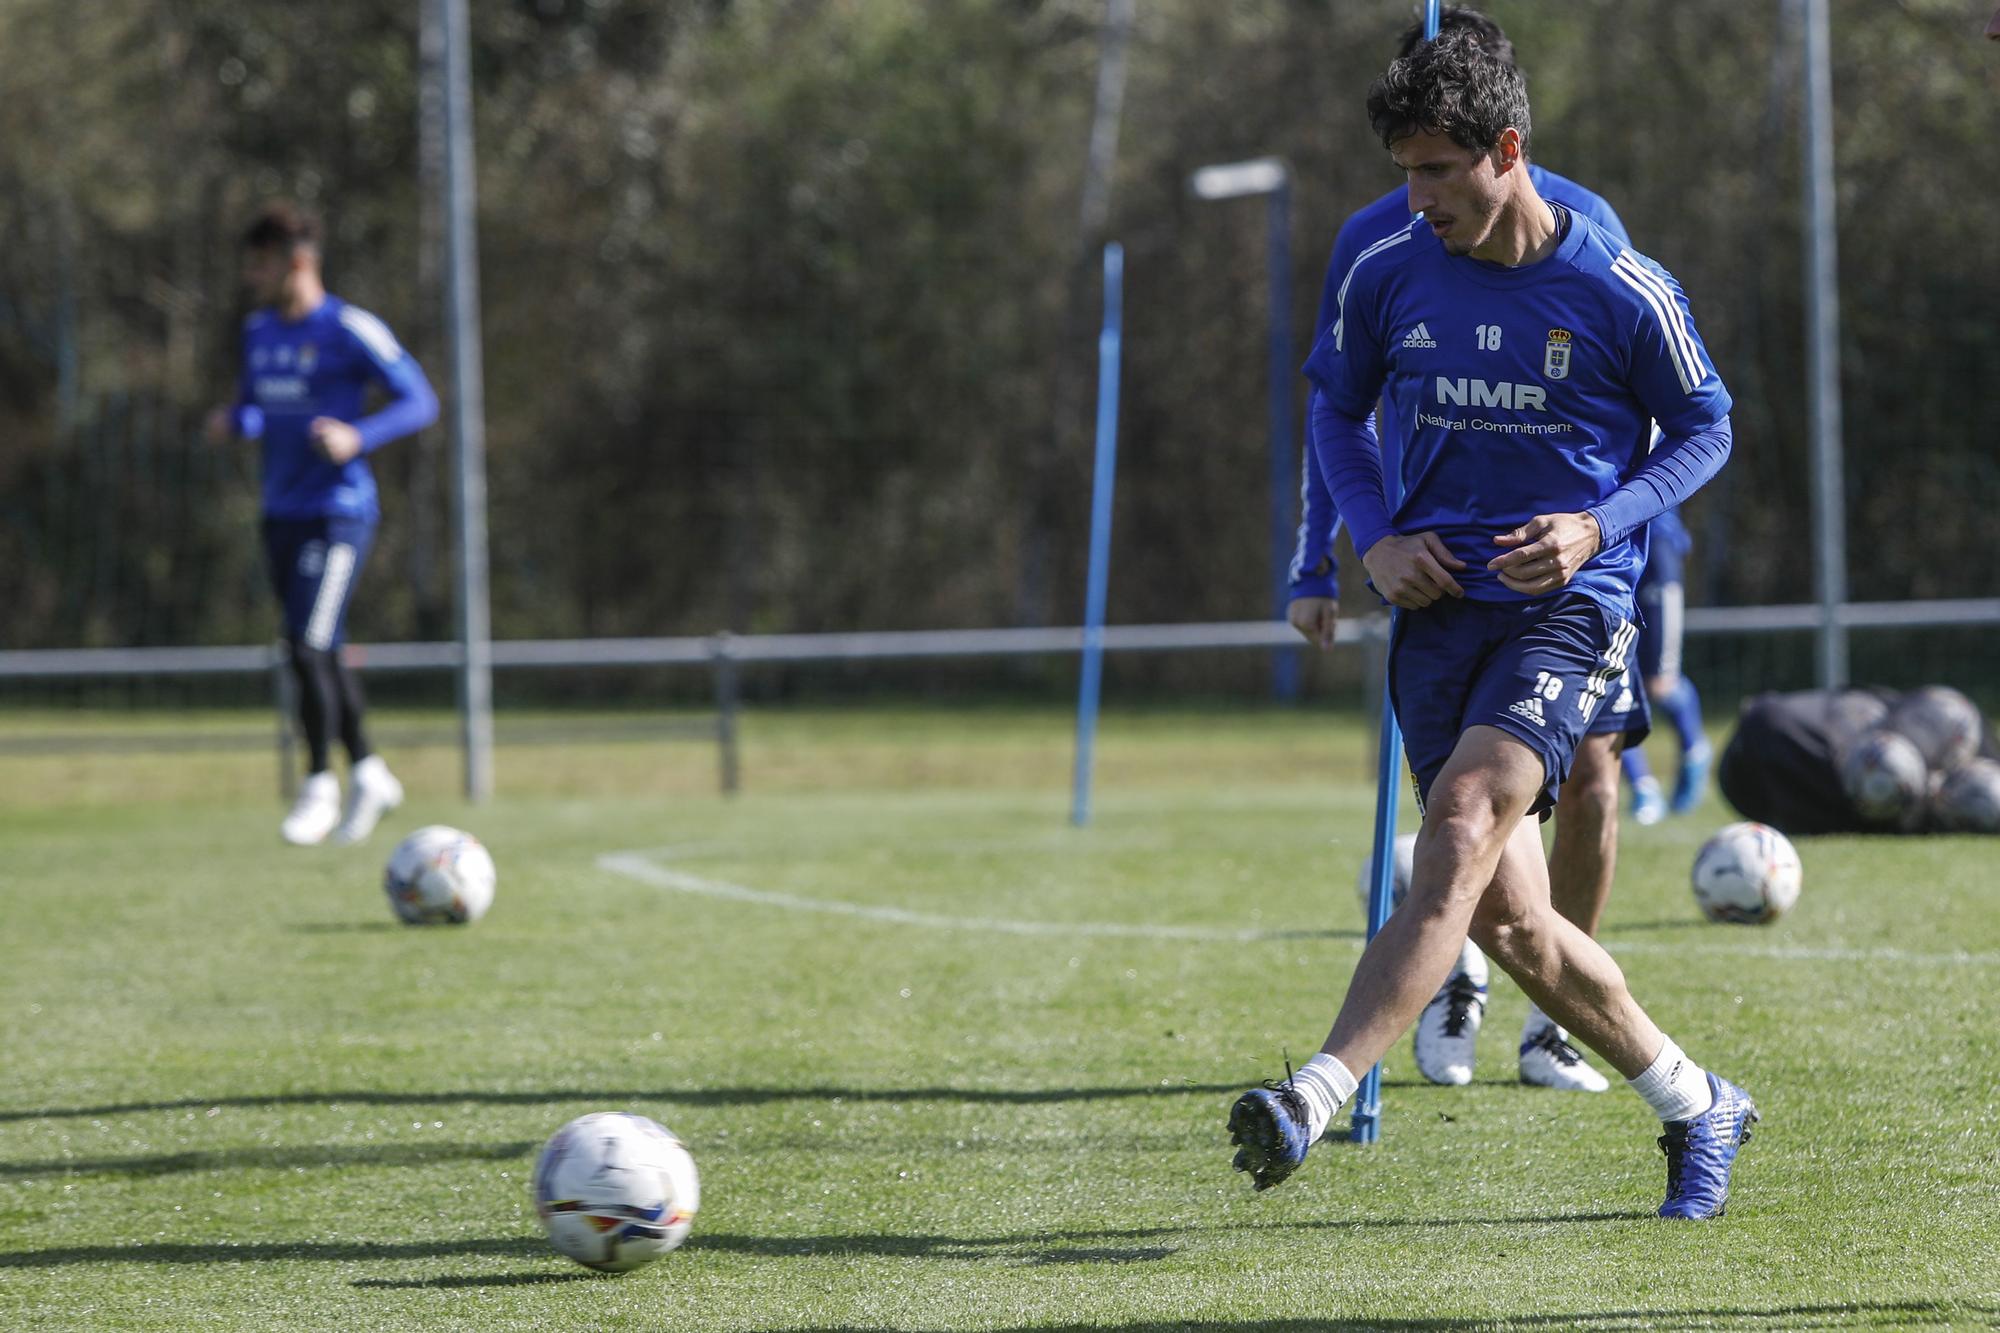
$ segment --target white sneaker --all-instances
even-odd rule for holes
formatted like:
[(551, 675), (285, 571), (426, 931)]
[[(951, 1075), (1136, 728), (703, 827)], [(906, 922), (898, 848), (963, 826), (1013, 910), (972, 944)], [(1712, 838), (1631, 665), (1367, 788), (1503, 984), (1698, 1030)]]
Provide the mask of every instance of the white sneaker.
[(1524, 1035), (1519, 1050), (1521, 1082), (1554, 1089), (1587, 1092), (1602, 1092), (1608, 1089), (1608, 1080), (1587, 1063), (1567, 1038), (1567, 1034), (1560, 1026), (1550, 1023)]
[(1459, 966), (1420, 1016), (1413, 1039), (1413, 1049), (1419, 1072), (1432, 1083), (1453, 1086), (1466, 1085), (1472, 1080), (1475, 1064), (1476, 1038), (1482, 1023), (1487, 997), (1487, 965), (1483, 954), (1468, 941), (1461, 955)]
[(378, 755), (372, 755), (354, 765), (350, 773), (352, 787), (344, 817), (332, 837), (337, 845), (348, 845), (365, 840), (372, 832), (382, 816), (402, 803), (404, 795), (402, 786)]
[(340, 818), (340, 787), (337, 779), (330, 771), (308, 775), (304, 781), (294, 806), (281, 824), (281, 835), (285, 841), (294, 845), (315, 845), (325, 840)]

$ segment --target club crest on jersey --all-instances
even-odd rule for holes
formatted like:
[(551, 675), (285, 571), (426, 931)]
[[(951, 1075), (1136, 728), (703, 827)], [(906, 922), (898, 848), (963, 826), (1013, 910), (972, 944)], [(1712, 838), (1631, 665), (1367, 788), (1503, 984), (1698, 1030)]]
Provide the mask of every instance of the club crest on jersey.
[(1545, 352), (1543, 372), (1546, 379), (1556, 380), (1567, 379), (1570, 369), (1573, 335), (1571, 331), (1563, 328), (1549, 329)]
[(303, 374), (311, 374), (316, 365), (317, 357), (316, 345), (311, 343), (305, 343), (298, 350), (296, 365), (298, 370)]

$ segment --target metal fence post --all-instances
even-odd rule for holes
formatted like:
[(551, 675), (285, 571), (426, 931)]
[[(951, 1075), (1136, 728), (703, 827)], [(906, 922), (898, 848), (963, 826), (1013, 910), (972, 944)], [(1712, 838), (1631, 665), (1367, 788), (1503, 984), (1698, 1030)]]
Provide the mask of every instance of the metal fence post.
[(726, 630), (711, 638), (711, 657), (717, 714), (716, 728), (719, 753), (720, 785), (723, 795), (734, 796), (740, 789), (740, 764), (737, 721), (740, 695), (736, 661), (733, 651), (732, 636)]

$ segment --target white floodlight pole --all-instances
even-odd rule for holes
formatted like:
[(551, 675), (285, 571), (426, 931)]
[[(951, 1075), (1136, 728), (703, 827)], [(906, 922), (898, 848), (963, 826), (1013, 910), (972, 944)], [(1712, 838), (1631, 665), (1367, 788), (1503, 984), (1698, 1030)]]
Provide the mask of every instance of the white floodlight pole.
[(1818, 634), (1818, 677), (1822, 689), (1838, 688), (1849, 682), (1848, 632), (1839, 615), (1847, 597), (1834, 165), (1827, 0), (1806, 0), (1802, 7), (1805, 92), (1803, 117), (1806, 341), (1808, 357), (1807, 404), (1813, 463), (1812, 497), (1815, 539), (1815, 590), (1821, 613)]
[(457, 590), (460, 661), (458, 679), (467, 799), (477, 802), (487, 799), (493, 790), (493, 738), (484, 423), (476, 227), (473, 127), (471, 113), (467, 0), (432, 0), (437, 5), (444, 46), (445, 187), (447, 326), (453, 370), (451, 430), (455, 463), (454, 515), (458, 538)]
[[(1267, 214), (1269, 474), (1269, 557), (1274, 617), (1283, 620), (1289, 595), (1289, 562), (1295, 538), (1294, 496), (1298, 493), (1297, 470), (1293, 464), (1294, 428), (1292, 405), (1297, 375), (1291, 335), (1290, 172), (1281, 158), (1265, 157), (1202, 167), (1190, 176), (1190, 189), (1196, 197), (1208, 202), (1262, 195), (1268, 200)], [(1296, 649), (1278, 651), (1272, 658), (1274, 695), (1283, 701), (1298, 697), (1299, 663)]]

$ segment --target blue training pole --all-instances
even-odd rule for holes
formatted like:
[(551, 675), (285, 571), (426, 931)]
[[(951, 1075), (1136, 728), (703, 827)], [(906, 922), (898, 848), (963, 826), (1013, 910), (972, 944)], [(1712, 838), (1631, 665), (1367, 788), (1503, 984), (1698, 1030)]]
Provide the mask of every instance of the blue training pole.
[(1104, 312), (1099, 344), (1100, 370), (1091, 528), (1071, 820), (1079, 828), (1089, 823), (1092, 780), (1093, 747), (1101, 688), (1104, 619), (1106, 608), (1116, 462), (1116, 442), (1122, 319), (1122, 247), (1114, 241), (1104, 248)]
[[(1367, 935), (1371, 941), (1378, 934), (1391, 910), (1394, 875), (1393, 847), (1398, 819), (1401, 766), (1401, 739), (1389, 685), (1389, 672), (1385, 669), (1379, 745), (1378, 790), (1371, 852), (1373, 875), (1369, 900)], [(1357, 1143), (1374, 1143), (1380, 1139), (1381, 1095), (1381, 1067), (1378, 1062), (1365, 1074), (1357, 1090), (1351, 1114), (1350, 1139)], [(1434, 39), (1439, 32), (1441, 0), (1427, 0), (1424, 15), (1425, 40)], [(1400, 501), (1400, 478), (1397, 472), (1384, 466), (1384, 493), (1392, 512)]]

